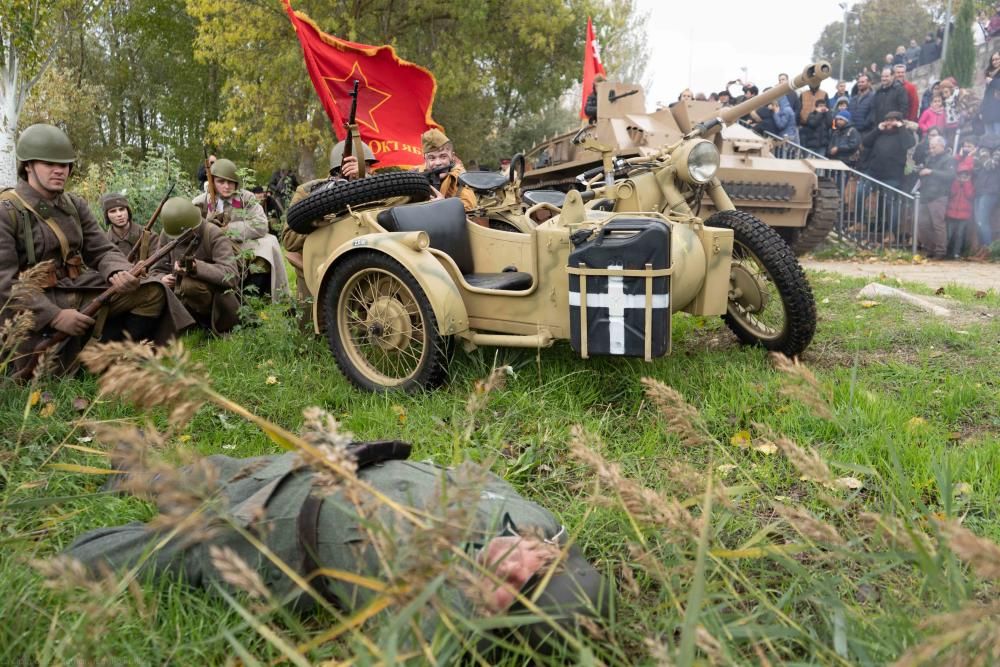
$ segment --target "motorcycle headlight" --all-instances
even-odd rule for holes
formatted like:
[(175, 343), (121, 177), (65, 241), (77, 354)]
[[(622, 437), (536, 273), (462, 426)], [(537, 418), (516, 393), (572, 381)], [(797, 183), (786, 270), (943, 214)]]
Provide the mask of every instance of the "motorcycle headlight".
[(706, 183), (714, 177), (720, 164), (720, 157), (718, 149), (712, 142), (703, 139), (692, 141), (682, 147), (679, 152), (675, 153), (679, 175), (684, 180), (692, 184), (699, 185)]

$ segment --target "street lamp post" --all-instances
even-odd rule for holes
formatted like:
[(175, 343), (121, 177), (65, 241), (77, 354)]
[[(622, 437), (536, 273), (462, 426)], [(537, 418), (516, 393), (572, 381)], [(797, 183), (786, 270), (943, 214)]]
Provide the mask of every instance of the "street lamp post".
[(844, 80), (844, 68), (846, 56), (846, 43), (848, 11), (848, 6), (847, 2), (842, 2), (838, 5), (843, 11), (843, 19), (842, 42), (840, 65), (838, 82)]

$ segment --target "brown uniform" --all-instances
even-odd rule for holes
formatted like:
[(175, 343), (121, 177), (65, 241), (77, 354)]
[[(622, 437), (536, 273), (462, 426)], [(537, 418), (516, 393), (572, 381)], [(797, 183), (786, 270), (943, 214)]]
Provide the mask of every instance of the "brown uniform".
[[(124, 255), (128, 257), (132, 249), (142, 236), (143, 232), (142, 227), (130, 220), (125, 237), (119, 236), (117, 229), (110, 225), (106, 231), (107, 240), (111, 243)], [(142, 261), (154, 253), (157, 247), (157, 237), (149, 235), (144, 249), (141, 245), (137, 261)]]
[[(239, 321), (239, 302), (235, 293), (239, 286), (239, 276), (236, 258), (231, 241), (219, 227), (203, 221), (193, 242), (187, 246), (177, 246), (152, 269), (151, 276), (158, 280), (173, 271), (175, 263), (179, 263), (185, 270), (184, 274), (178, 275), (174, 293), (187, 309), (191, 311), (202, 324), (218, 334), (229, 332)], [(157, 243), (166, 243), (171, 239), (162, 233)]]
[[(62, 193), (52, 201), (44, 199), (24, 179), (19, 179), (16, 188), (0, 193), (0, 322), (22, 308), (32, 312), (34, 322), (30, 337), (17, 348), (20, 355), (28, 353), (52, 330), (49, 325), (62, 309), (80, 309), (109, 286), (108, 279), (117, 272), (131, 270), (131, 265), (123, 254), (109, 242), (84, 200), (77, 195)], [(107, 305), (107, 316), (115, 316), (129, 313), (140, 317), (155, 318), (160, 316), (164, 308), (165, 289), (147, 283), (131, 293), (115, 295)], [(12, 287), (21, 271), (46, 260), (53, 260), (55, 268), (49, 278), (50, 285), (42, 294), (19, 306), (10, 302)], [(56, 371), (73, 369), (73, 361), (84, 341), (81, 337), (70, 340), (61, 350)], [(175, 332), (169, 318), (161, 318), (154, 342), (164, 343)]]
[(459, 176), (465, 172), (464, 167), (460, 164), (456, 164), (449, 172), (442, 177), (441, 184), (438, 189), (445, 198), (458, 196), (462, 201), (466, 212), (475, 209), (477, 204), (475, 193), (469, 188), (460, 188)]

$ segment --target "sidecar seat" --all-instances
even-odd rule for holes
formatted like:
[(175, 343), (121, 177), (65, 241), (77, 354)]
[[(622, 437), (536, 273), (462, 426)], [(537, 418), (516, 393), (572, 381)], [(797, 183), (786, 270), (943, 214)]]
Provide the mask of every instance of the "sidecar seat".
[(471, 286), (484, 289), (518, 291), (530, 288), (533, 282), (531, 273), (512, 271), (497, 273), (475, 273), (467, 220), (462, 201), (456, 197), (436, 201), (392, 207), (379, 213), (377, 217), (378, 223), (389, 232), (425, 231), (430, 239), (430, 247), (444, 252), (454, 260), (466, 283)]

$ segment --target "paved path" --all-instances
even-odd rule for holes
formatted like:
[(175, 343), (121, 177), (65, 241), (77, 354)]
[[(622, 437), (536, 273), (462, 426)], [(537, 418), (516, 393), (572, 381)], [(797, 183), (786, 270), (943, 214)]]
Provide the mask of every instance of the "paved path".
[(955, 284), (983, 290), (993, 289), (1000, 291), (1000, 263), (981, 263), (961, 261), (931, 261), (921, 264), (898, 264), (880, 261), (869, 262), (832, 261), (809, 259), (800, 261), (806, 270), (834, 272), (853, 277), (877, 277), (883, 274), (891, 278), (897, 278), (903, 281), (922, 283), (934, 288)]

